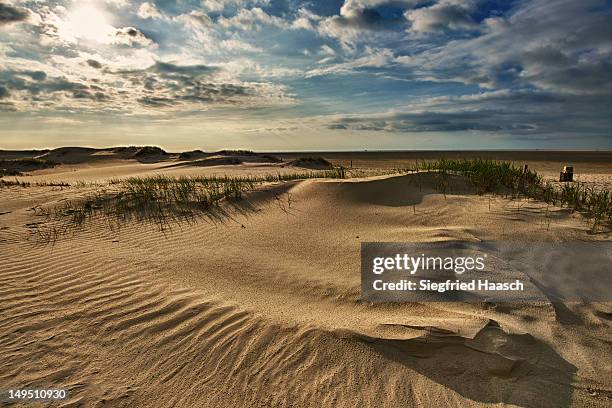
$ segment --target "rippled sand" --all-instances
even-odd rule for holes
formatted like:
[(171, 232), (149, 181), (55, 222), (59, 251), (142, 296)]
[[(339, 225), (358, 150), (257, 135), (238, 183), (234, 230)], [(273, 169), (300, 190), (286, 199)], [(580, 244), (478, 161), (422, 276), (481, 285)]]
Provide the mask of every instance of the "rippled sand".
[[(205, 218), (161, 232), (156, 225), (127, 223), (116, 231), (96, 220), (48, 245), (31, 233), (42, 219), (29, 210), (34, 206), (51, 204), (83, 193), (88, 187), (10, 187), (0, 192), (0, 388), (68, 388), (71, 398), (51, 406), (182, 407), (335, 407), (490, 406), (502, 404), (528, 407), (611, 406), (611, 303), (463, 304), (459, 303), (371, 304), (360, 300), (359, 250), (361, 241), (515, 240), (525, 242), (612, 239), (609, 233), (590, 234), (586, 220), (561, 208), (549, 208), (549, 226), (542, 203), (530, 201), (517, 202), (501, 197), (477, 196), (459, 181), (443, 196), (426, 173), (353, 180), (309, 180), (265, 185), (241, 201)], [(135, 174), (182, 173), (163, 164), (111, 163), (98, 166), (84, 164), (45, 170), (28, 177), (39, 179), (95, 180)], [(237, 174), (270, 170), (264, 166), (225, 166), (189, 171)]]

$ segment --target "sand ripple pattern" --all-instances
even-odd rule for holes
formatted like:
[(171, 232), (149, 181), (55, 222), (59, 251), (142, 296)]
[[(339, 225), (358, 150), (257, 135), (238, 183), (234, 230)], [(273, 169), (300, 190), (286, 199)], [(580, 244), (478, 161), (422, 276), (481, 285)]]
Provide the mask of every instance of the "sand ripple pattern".
[[(446, 308), (420, 305), (378, 306), (359, 303), (353, 252), (360, 239), (401, 239), (407, 235), (405, 223), (418, 221), (409, 232), (419, 239), (482, 235), (480, 231), (451, 224), (461, 216), (471, 216), (477, 206), (448, 213), (445, 228), (419, 221), (426, 210), (442, 215), (451, 202), (467, 198), (423, 197), (414, 189), (389, 201), (363, 202), (371, 196), (360, 186), (309, 183), (294, 189), (292, 215), (270, 203), (249, 218), (218, 223), (203, 221), (165, 235), (148, 226), (126, 225), (119, 231), (110, 231), (102, 224), (95, 224), (49, 246), (26, 240), (28, 229), (23, 222), (9, 225), (0, 244), (0, 388), (68, 388), (71, 398), (47, 405), (62, 407), (399, 407), (516, 405), (525, 407), (606, 406), (611, 395), (604, 384), (586, 383), (584, 372), (559, 351), (561, 347), (528, 332), (541, 324), (553, 339), (564, 335), (558, 328), (558, 312), (549, 305), (533, 307), (531, 320), (521, 317), (518, 310), (490, 310), (451, 305)], [(288, 241), (286, 231), (303, 231), (303, 236)], [(410, 218), (413, 203), (423, 206), (430, 206)], [(217, 271), (220, 252), (226, 261), (225, 271)], [(599, 339), (589, 338), (595, 350), (602, 347)], [(347, 253), (345, 260), (335, 254)], [(335, 207), (325, 206), (334, 199)]]

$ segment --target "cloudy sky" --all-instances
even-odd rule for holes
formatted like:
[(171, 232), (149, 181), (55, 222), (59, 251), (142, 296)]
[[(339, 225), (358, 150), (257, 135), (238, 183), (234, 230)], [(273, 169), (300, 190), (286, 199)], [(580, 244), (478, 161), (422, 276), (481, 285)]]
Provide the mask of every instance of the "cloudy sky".
[(308, 0), (164, 0), (148, 1), (110, 0), (0, 0), (0, 148), (25, 148), (76, 145), (99, 146), (153, 143), (172, 150), (192, 148), (247, 148), (259, 150), (404, 149), (539, 148), (612, 148), (612, 0)]

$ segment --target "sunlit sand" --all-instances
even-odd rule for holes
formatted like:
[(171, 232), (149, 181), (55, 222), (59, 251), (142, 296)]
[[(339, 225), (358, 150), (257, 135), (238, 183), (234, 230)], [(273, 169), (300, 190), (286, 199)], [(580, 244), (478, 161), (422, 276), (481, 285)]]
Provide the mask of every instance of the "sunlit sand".
[[(15, 386), (66, 388), (71, 394), (66, 406), (428, 406), (485, 406), (503, 404), (531, 407), (554, 406), (606, 406), (610, 403), (609, 324), (611, 310), (609, 303), (563, 304), (550, 302), (503, 304), (435, 303), (374, 304), (360, 300), (359, 255), (360, 242), (408, 242), (506, 240), (528, 242), (610, 240), (609, 229), (594, 231), (582, 214), (541, 202), (495, 194), (477, 194), (466, 179), (454, 178), (448, 190), (440, 191), (432, 174), (426, 172), (395, 174), (390, 170), (433, 158), (419, 153), (322, 154), (334, 166), (352, 167), (359, 177), (339, 179), (320, 172), (321, 178), (293, 179), (289, 175), (327, 170), (290, 165), (300, 154), (275, 154), (282, 162), (256, 154), (211, 154), (204, 157), (236, 157), (240, 164), (193, 165), (175, 155), (149, 151), (150, 157), (133, 158), (135, 151), (65, 149), (41, 154), (62, 164), (2, 179), (23, 183), (0, 188), (0, 368), (0, 383)], [(288, 175), (285, 179), (259, 183), (235, 200), (219, 200), (212, 210), (191, 218), (171, 220), (165, 229), (145, 218), (118, 220), (95, 216), (47, 241), (37, 233), (49, 222), (40, 209), (52, 209), (130, 177), (222, 177)], [(573, 163), (579, 180), (609, 187), (612, 177), (609, 153), (563, 153), (551, 159), (540, 153), (505, 153), (501, 156), (553, 177), (564, 164)], [(3, 152), (0, 159), (31, 156)]]

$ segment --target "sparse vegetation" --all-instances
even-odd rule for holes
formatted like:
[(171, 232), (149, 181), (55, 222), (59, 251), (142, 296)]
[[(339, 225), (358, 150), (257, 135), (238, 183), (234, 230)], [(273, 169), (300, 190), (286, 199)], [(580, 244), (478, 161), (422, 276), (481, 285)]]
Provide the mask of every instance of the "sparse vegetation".
[(38, 227), (38, 235), (46, 240), (53, 240), (71, 228), (80, 226), (97, 216), (101, 216), (113, 225), (132, 220), (151, 222), (157, 224), (162, 231), (166, 229), (173, 223), (179, 223), (201, 217), (209, 217), (222, 209), (218, 206), (221, 201), (235, 202), (241, 199), (244, 193), (264, 183), (278, 182), (312, 178), (344, 178), (346, 174), (342, 168), (331, 170), (257, 176), (230, 177), (221, 176), (181, 177), (160, 176), (150, 177), (137, 177), (111, 180), (108, 184), (97, 186), (96, 190), (78, 199), (65, 201), (50, 209), (37, 208), (37, 214), (46, 217), (47, 223)]
[(258, 154), (250, 150), (242, 150), (238, 149), (240, 150), (222, 150), (215, 153), (215, 154), (219, 155), (230, 156), (253, 156)]
[(0, 188), (13, 187), (70, 187), (69, 183), (60, 181), (54, 182), (56, 181), (31, 182), (20, 181), (19, 179), (7, 180), (9, 179), (0, 178)]
[(543, 201), (549, 204), (563, 206), (574, 212), (581, 212), (590, 220), (593, 230), (612, 220), (612, 196), (609, 190), (599, 190), (581, 183), (567, 183), (558, 187), (553, 183), (545, 181), (536, 172), (529, 170), (525, 171), (507, 162), (498, 162), (490, 160), (475, 159), (469, 160), (449, 160), (443, 159), (434, 162), (424, 163), (419, 166), (419, 170), (434, 171), (463, 175), (473, 182), (479, 194), (496, 191), (504, 189), (513, 195), (519, 195)]
[(14, 176), (23, 175), (21, 173), (55, 167), (60, 164), (50, 160), (41, 159), (35, 158), (18, 158), (20, 159), (0, 160), (0, 176)]
[[(263, 184), (313, 178), (332, 178), (339, 179), (368, 176), (373, 174), (336, 167), (328, 170), (315, 170), (297, 173), (284, 173), (237, 177), (219, 176), (177, 177), (164, 176), (148, 177), (136, 177), (112, 180), (104, 185), (87, 186), (95, 190), (81, 198), (64, 202), (48, 210), (39, 209), (39, 215), (46, 216), (52, 229), (65, 231), (99, 215), (110, 221), (121, 223), (132, 219), (156, 223), (163, 231), (173, 222), (187, 221), (199, 217), (209, 217), (222, 209), (219, 205), (222, 201), (235, 202), (241, 199), (245, 193)], [(543, 201), (551, 205), (559, 205), (584, 214), (592, 223), (593, 230), (612, 220), (612, 197), (609, 191), (598, 190), (579, 183), (559, 185), (544, 181), (536, 172), (519, 169), (511, 164), (477, 159), (473, 160), (442, 160), (420, 165), (418, 170), (441, 172), (443, 176), (464, 176), (473, 183), (478, 194), (493, 192), (527, 197)], [(395, 169), (375, 174), (409, 173), (416, 169)], [(15, 185), (27, 185), (18, 181), (0, 180), (0, 186)], [(447, 187), (443, 177), (437, 188), (447, 194)], [(40, 236), (58, 236), (41, 227)]]
[(30, 183), (28, 183), (22, 182), (16, 179), (12, 180), (8, 180), (1, 177), (2, 176), (0, 173), (0, 188), (13, 187), (13, 186), (26, 187), (30, 185)]

